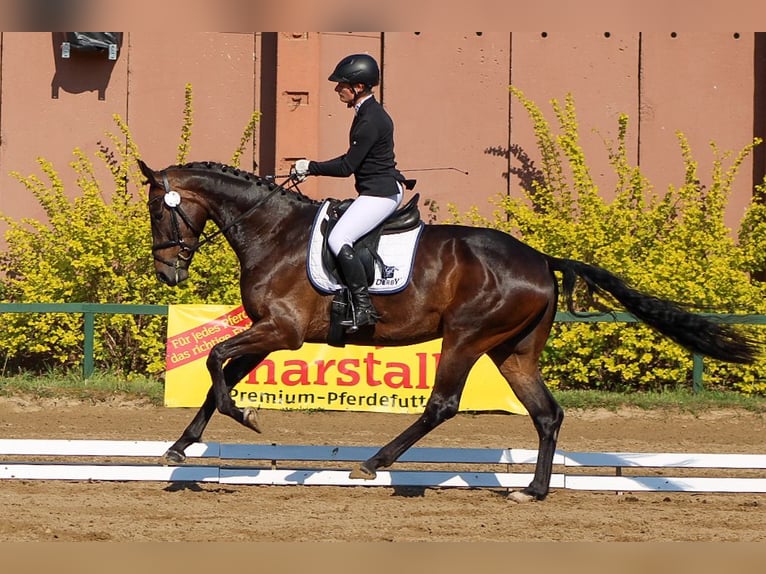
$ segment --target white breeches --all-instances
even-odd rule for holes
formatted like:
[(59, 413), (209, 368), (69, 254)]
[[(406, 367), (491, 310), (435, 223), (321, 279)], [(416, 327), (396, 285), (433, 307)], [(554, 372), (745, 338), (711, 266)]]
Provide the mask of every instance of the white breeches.
[(403, 199), (403, 188), (399, 183), (399, 193), (392, 196), (382, 197), (361, 195), (356, 198), (341, 217), (332, 230), (328, 238), (328, 246), (336, 257), (344, 245), (352, 246), (361, 237), (373, 229), (395, 211)]

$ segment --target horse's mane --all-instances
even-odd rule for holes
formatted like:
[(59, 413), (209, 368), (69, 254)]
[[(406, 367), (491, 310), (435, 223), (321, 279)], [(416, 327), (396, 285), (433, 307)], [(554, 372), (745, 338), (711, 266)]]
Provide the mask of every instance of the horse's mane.
[[(218, 176), (225, 178), (232, 178), (244, 183), (249, 184), (253, 183), (259, 186), (266, 186), (269, 191), (273, 190), (277, 185), (272, 179), (262, 177), (254, 173), (243, 170), (223, 163), (208, 161), (198, 161), (170, 166), (166, 169), (191, 170), (200, 170)], [(310, 198), (302, 193), (295, 184), (282, 189), (282, 195), (287, 195), (302, 202), (316, 204), (320, 202)]]

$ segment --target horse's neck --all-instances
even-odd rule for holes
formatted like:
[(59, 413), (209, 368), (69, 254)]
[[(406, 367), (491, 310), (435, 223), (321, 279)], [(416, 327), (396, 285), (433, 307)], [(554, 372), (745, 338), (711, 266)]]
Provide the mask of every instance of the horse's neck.
[(236, 198), (212, 209), (210, 216), (213, 221), (223, 233), (232, 248), (242, 261), (245, 253), (251, 260), (255, 252), (263, 256), (283, 245), (298, 247), (298, 244), (307, 245), (312, 223), (319, 206), (283, 197), (277, 192), (268, 197), (271, 190), (266, 190), (258, 198), (247, 201)]

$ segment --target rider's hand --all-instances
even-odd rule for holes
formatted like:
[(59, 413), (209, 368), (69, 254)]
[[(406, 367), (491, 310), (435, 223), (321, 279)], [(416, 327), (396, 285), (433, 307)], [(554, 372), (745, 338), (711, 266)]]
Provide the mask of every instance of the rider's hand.
[(294, 173), (298, 181), (301, 182), (305, 181), (305, 180), (309, 174), (309, 160), (305, 159), (300, 159), (295, 162), (294, 167)]

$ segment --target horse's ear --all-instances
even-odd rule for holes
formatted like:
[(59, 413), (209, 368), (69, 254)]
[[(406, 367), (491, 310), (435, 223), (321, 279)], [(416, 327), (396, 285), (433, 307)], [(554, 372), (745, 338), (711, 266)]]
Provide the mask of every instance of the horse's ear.
[(142, 173), (147, 179), (147, 183), (154, 187), (161, 187), (157, 180), (155, 173), (152, 169), (147, 166), (147, 164), (140, 159), (137, 160), (140, 169)]

